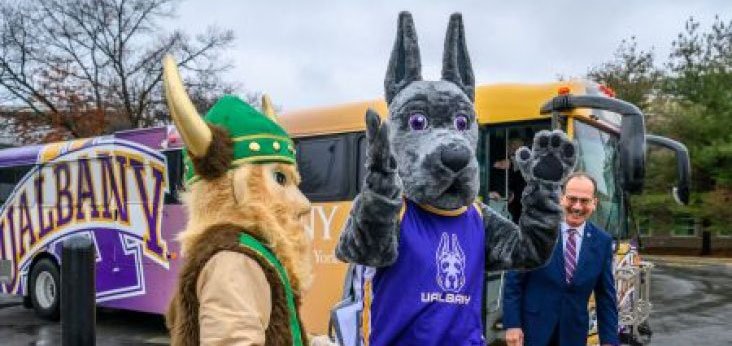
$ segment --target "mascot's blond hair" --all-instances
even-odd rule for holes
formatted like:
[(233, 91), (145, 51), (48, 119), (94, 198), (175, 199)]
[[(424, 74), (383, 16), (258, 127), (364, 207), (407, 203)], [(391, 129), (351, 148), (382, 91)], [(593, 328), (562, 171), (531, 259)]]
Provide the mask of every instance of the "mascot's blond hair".
[[(294, 290), (299, 292), (307, 288), (312, 280), (312, 263), (309, 240), (299, 220), (309, 211), (310, 205), (297, 189), (300, 179), (294, 160), (294, 149), (291, 143), (283, 140), (241, 143), (231, 132), (222, 127), (206, 123), (196, 110), (185, 91), (174, 60), (169, 56), (164, 59), (164, 86), (171, 115), (186, 146), (190, 160), (186, 164), (189, 187), (183, 198), (189, 217), (185, 230), (179, 235), (183, 256), (197, 243), (207, 240), (200, 238), (205, 231), (215, 225), (230, 224), (240, 227), (259, 239), (274, 252), (287, 270)], [(252, 158), (237, 159), (234, 153), (238, 145), (246, 145), (245, 150), (261, 152), (272, 149), (278, 153), (289, 150), (293, 160), (283, 162), (277, 159), (263, 161), (251, 160)], [(276, 120), (269, 99), (264, 96), (262, 108), (272, 120)], [(289, 184), (284, 188), (278, 187), (273, 175), (282, 175)]]

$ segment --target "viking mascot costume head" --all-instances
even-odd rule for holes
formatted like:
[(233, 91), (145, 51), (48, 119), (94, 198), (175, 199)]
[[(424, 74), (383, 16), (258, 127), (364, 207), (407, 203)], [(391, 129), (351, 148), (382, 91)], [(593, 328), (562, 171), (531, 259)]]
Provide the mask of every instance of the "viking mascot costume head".
[(186, 145), (185, 157), (187, 193), (184, 198), (189, 214), (188, 224), (180, 237), (184, 259), (177, 289), (167, 316), (172, 345), (195, 345), (202, 344), (303, 345), (306, 338), (301, 326), (298, 310), (301, 294), (311, 281), (310, 246), (299, 218), (310, 211), (310, 204), (297, 187), (300, 179), (296, 168), (293, 142), (276, 122), (268, 102), (264, 102), (265, 115), (235, 96), (224, 96), (208, 112), (204, 118), (200, 117), (186, 94), (173, 59), (167, 56), (164, 62), (164, 84), (170, 113)]
[(474, 106), (474, 79), (460, 13), (452, 15), (447, 31), (443, 57), (442, 81), (422, 81), (419, 48), (411, 14), (400, 13), (397, 35), (385, 79), (385, 94), (389, 112), (384, 124), (373, 110), (366, 113), (368, 148), (367, 171), (361, 193), (355, 198), (349, 219), (339, 241), (335, 254), (339, 259), (376, 268), (372, 281), (373, 298), (370, 307), (370, 345), (483, 345), (482, 306), (484, 271), (535, 268), (544, 264), (550, 257), (558, 235), (562, 212), (559, 201), (561, 183), (573, 169), (576, 159), (574, 146), (561, 131), (541, 131), (535, 136), (532, 149), (523, 147), (517, 151), (516, 161), (527, 184), (522, 196), (523, 211), (517, 225), (476, 200), (479, 188), (479, 167), (476, 155), (478, 128)]

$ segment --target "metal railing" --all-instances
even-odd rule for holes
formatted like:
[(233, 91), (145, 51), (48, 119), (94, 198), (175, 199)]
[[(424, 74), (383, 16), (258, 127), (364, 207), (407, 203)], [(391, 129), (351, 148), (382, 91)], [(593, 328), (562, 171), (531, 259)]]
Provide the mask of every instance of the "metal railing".
[(655, 265), (651, 262), (641, 261), (637, 265), (633, 265), (617, 268), (616, 273), (616, 287), (630, 287), (634, 288), (632, 294), (633, 296), (629, 298), (628, 304), (619, 305), (619, 324), (630, 328), (633, 336), (636, 340), (640, 340), (644, 338), (639, 331), (641, 324), (648, 320), (653, 306), (650, 299), (651, 285), (651, 272)]

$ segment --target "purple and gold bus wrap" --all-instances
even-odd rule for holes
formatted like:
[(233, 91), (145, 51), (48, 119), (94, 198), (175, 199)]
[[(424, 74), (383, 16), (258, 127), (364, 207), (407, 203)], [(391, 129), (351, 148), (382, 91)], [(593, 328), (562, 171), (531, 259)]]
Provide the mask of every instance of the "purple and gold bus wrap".
[[(166, 311), (176, 278), (178, 245), (175, 236), (185, 225), (186, 218), (177, 196), (182, 174), (181, 143), (173, 126), (120, 132), (107, 136), (34, 146), (7, 149), (0, 151), (0, 261), (0, 292), (27, 296), (37, 310), (39, 302), (57, 310), (59, 286), (58, 270), (61, 259), (61, 247), (64, 240), (77, 235), (90, 238), (96, 248), (96, 299), (101, 306), (159, 313)], [(39, 261), (50, 262), (56, 266), (54, 275), (32, 270)], [(42, 300), (33, 295), (45, 295)], [(30, 287), (33, 282), (39, 287)]]

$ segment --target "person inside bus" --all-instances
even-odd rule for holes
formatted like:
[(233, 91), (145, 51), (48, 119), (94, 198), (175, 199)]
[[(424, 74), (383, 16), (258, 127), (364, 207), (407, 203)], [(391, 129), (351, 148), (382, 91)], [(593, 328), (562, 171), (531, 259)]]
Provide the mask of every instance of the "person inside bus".
[(585, 345), (589, 327), (588, 304), (590, 296), (594, 291), (600, 341), (602, 345), (618, 345), (618, 313), (613, 273), (613, 242), (610, 235), (587, 220), (593, 213), (597, 205), (596, 182), (589, 174), (576, 172), (567, 178), (561, 198), (561, 204), (564, 210), (564, 220), (561, 224), (561, 246), (557, 245), (549, 262), (546, 266), (537, 270), (523, 273), (514, 271), (507, 273), (503, 300), (504, 304), (503, 324), (506, 329), (506, 340), (509, 346), (576, 346)]
[(507, 194), (506, 199), (508, 212), (514, 222), (517, 222), (521, 214), (521, 205), (520, 198), (526, 184), (519, 169), (515, 162), (515, 154), (518, 149), (526, 144), (515, 132), (514, 135), (510, 135), (507, 147), (507, 156), (503, 159), (495, 161), (492, 166), (492, 175), (491, 184), (495, 184), (493, 189), (489, 194), (490, 199), (503, 199), (503, 193)]

